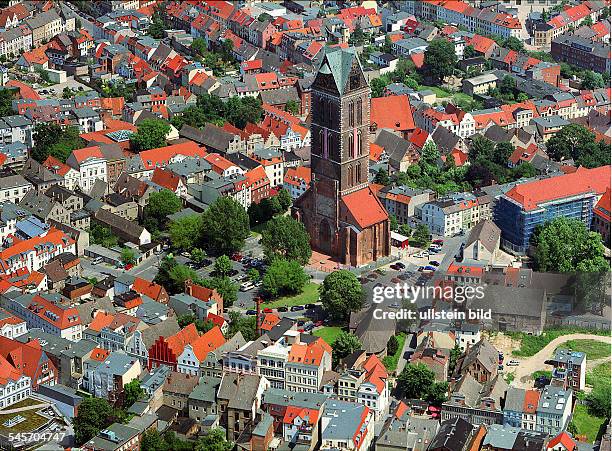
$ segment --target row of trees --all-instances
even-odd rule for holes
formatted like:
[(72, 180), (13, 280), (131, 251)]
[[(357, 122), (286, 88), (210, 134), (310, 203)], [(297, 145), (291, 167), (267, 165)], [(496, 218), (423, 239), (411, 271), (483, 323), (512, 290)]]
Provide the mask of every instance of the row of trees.
[(215, 95), (207, 94), (199, 95), (196, 105), (185, 109), (182, 116), (174, 116), (171, 121), (174, 126), (179, 129), (185, 124), (198, 128), (202, 127), (207, 123), (212, 123), (220, 126), (227, 122), (241, 129), (248, 123), (259, 123), (263, 115), (261, 100), (253, 97), (247, 97), (241, 98), (237, 96), (231, 97), (226, 101)]
[(597, 142), (595, 134), (585, 127), (579, 124), (569, 124), (564, 127), (557, 133), (547, 141), (546, 146), (549, 157), (559, 161), (566, 159), (573, 159), (577, 165), (583, 166), (589, 168), (609, 165), (611, 161), (610, 156), (610, 147), (603, 139)]

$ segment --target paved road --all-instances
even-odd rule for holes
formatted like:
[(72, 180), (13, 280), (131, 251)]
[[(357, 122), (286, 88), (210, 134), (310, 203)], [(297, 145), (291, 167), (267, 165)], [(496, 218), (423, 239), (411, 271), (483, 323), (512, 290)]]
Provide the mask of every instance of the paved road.
[(531, 386), (531, 375), (536, 371), (545, 369), (544, 365), (544, 361), (551, 357), (554, 350), (565, 342), (572, 340), (592, 340), (607, 343), (612, 343), (612, 337), (587, 334), (571, 334), (558, 337), (553, 340), (541, 350), (533, 356), (522, 360), (512, 356), (512, 358), (521, 362), (514, 372), (515, 375), (513, 385), (524, 388)]

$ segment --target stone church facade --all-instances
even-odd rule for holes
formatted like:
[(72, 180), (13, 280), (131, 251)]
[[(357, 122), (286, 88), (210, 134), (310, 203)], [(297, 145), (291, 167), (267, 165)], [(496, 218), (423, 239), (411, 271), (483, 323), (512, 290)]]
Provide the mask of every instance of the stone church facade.
[(386, 210), (368, 184), (370, 107), (370, 90), (357, 57), (353, 52), (339, 49), (327, 51), (311, 89), (311, 159), (312, 181), (310, 189), (295, 202), (294, 216), (304, 224), (310, 235), (313, 249), (335, 257), (344, 265), (360, 266), (388, 255), (390, 251), (390, 235), (389, 220)]

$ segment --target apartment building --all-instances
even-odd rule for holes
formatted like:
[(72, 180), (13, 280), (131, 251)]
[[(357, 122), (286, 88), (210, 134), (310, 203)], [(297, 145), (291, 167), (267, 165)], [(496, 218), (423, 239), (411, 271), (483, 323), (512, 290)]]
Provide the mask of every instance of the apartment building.
[(291, 347), (286, 366), (286, 388), (291, 391), (315, 393), (319, 391), (323, 377), (323, 372), (331, 370), (332, 360), (331, 361), (332, 349), (326, 342), (319, 338), (315, 341), (307, 344), (299, 342), (294, 343)]
[(421, 218), (428, 227), (432, 233), (441, 236), (450, 236), (467, 231), (481, 221), (492, 218), (492, 211), (493, 197), (486, 195), (476, 196), (470, 193), (461, 193), (448, 198), (429, 202), (424, 204), (421, 209)]

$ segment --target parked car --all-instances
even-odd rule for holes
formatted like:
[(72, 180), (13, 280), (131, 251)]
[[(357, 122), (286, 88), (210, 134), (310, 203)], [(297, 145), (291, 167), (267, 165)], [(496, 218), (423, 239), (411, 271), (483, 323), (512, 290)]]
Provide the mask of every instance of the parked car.
[(92, 259), (91, 262), (94, 265), (96, 265), (103, 262), (103, 258), (101, 257), (96, 257)]
[(302, 305), (295, 305), (297, 306), (293, 306), (289, 309), (293, 312), (306, 310), (304, 309), (306, 308)]
[(417, 270), (417, 271), (421, 272), (424, 271), (425, 267), (423, 266), (419, 266)]
[(250, 309), (246, 311), (246, 315), (252, 316), (257, 314), (257, 311), (252, 309)]
[(397, 284), (401, 283), (402, 281), (399, 277), (395, 277), (391, 279), (391, 282)]
[(277, 310), (279, 312), (287, 312), (288, 310), (289, 309), (285, 306), (280, 306), (282, 307), (278, 307)]
[(511, 360), (506, 363), (507, 366), (516, 366), (520, 365), (520, 362), (516, 360)]
[(405, 269), (406, 268), (405, 264), (402, 263), (402, 262), (398, 262), (397, 261), (396, 266), (401, 269)]
[(315, 327), (318, 327), (323, 326), (324, 322), (325, 321), (319, 320), (314, 322)]
[(433, 240), (432, 243), (438, 245), (443, 245), (444, 241), (443, 239), (435, 239), (437, 240)]
[(311, 331), (315, 327), (314, 323), (310, 322), (309, 322), (304, 325), (304, 330), (307, 331)]
[(184, 257), (189, 258), (191, 257), (191, 254), (189, 252), (185, 251), (180, 254), (180, 255)]
[(429, 262), (429, 265), (438, 267), (441, 264), (437, 261), (433, 260)]
[(300, 327), (304, 326), (305, 322), (304, 320), (298, 320), (297, 322), (297, 326)]
[(437, 268), (434, 266), (428, 265), (424, 267), (423, 271), (436, 271)]
[(254, 284), (253, 283), (249, 281), (250, 282), (245, 282), (240, 285), (240, 291), (245, 292), (255, 288)]
[(265, 313), (273, 313), (273, 309), (271, 308), (264, 308), (263, 311)]
[(310, 303), (305, 305), (305, 308), (309, 310), (311, 309), (315, 309), (316, 307), (316, 305), (312, 303)]

